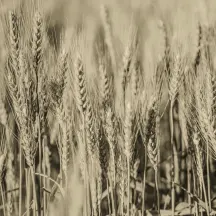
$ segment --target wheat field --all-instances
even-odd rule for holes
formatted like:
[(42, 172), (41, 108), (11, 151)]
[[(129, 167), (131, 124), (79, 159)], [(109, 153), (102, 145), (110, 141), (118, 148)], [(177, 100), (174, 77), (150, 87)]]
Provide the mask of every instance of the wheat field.
[(95, 0), (0, 0), (0, 216), (133, 216), (216, 215), (216, 12), (216, 0), (145, 0), (113, 0), (109, 1)]

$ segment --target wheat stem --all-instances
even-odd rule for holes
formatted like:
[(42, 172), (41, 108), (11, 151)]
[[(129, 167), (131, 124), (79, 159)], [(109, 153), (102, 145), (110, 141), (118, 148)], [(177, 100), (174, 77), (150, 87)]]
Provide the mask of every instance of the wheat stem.
[(6, 211), (5, 198), (3, 189), (2, 182), (0, 182), (1, 191), (1, 195), (2, 199), (3, 207), (4, 216), (6, 216)]
[(160, 120), (159, 115), (157, 115), (156, 120), (156, 136), (157, 138), (156, 143), (157, 141), (156, 148), (157, 153), (156, 158), (157, 156), (155, 167), (155, 183), (156, 189), (157, 199), (157, 203), (158, 213), (160, 216), (160, 196), (159, 192), (158, 179), (159, 175), (158, 177), (158, 170), (159, 158), (159, 154), (160, 142), (159, 144), (160, 136), (160, 128), (158, 127), (160, 127), (159, 123), (160, 125)]
[[(189, 153), (187, 156), (188, 163), (187, 170), (187, 189), (189, 192), (190, 194), (192, 190), (191, 182), (192, 180), (191, 169), (191, 157)], [(192, 211), (192, 203), (191, 196), (188, 195), (188, 201), (190, 208), (190, 214)]]
[(112, 208), (113, 216), (116, 216), (116, 206), (114, 194), (115, 188), (113, 185), (113, 182), (111, 178), (109, 179), (111, 179), (110, 183), (111, 189), (111, 194), (112, 204)]
[(146, 184), (146, 180), (147, 164), (148, 157), (147, 154), (147, 150), (146, 146), (144, 146), (145, 148), (144, 164), (143, 178), (142, 189), (142, 215), (145, 216), (145, 194)]
[(20, 144), (19, 147), (19, 216), (22, 216), (22, 148)]
[(158, 182), (158, 168), (156, 168), (155, 171), (155, 184), (157, 199), (157, 205), (158, 211), (158, 215), (162, 215), (160, 213), (160, 196)]
[(130, 216), (130, 162), (131, 161), (127, 160), (127, 176), (128, 179), (127, 182), (128, 180), (127, 184), (128, 182), (127, 187), (127, 216)]
[(208, 196), (209, 210), (211, 213), (211, 189), (210, 174), (210, 157), (209, 153), (210, 155), (209, 148), (209, 144), (207, 140), (207, 150), (206, 155), (207, 155), (206, 159), (207, 173), (207, 186)]
[(111, 212), (111, 206), (110, 208), (111, 204), (110, 199), (109, 187), (109, 183), (107, 178), (107, 187), (108, 193), (107, 197), (108, 201), (108, 209), (109, 215), (113, 214)]
[(31, 175), (30, 173), (30, 169), (27, 169), (25, 173), (26, 175), (26, 182), (27, 192), (26, 199), (27, 201), (26, 206), (27, 210), (26, 211), (27, 216), (30, 216), (30, 210), (31, 196), (30, 198), (31, 192), (31, 183), (30, 179)]
[(34, 216), (37, 215), (39, 215), (40, 209), (39, 210), (39, 205), (37, 199), (37, 194), (36, 187), (34, 169), (32, 165), (30, 168), (30, 171), (32, 179), (33, 189), (34, 203)]
[(172, 157), (171, 170), (171, 181), (172, 179), (171, 188), (171, 196), (172, 200), (171, 204), (172, 212), (172, 216), (176, 215), (175, 214), (175, 190), (174, 177), (175, 173), (174, 160), (174, 151), (175, 153), (174, 144), (174, 131), (173, 114), (173, 101), (171, 101), (169, 114), (170, 126), (170, 137), (172, 153)]

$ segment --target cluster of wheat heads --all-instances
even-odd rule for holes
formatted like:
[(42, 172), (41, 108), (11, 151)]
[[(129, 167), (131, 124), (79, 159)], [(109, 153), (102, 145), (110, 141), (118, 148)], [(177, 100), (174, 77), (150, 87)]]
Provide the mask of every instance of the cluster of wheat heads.
[[(166, 24), (162, 21), (160, 29), (164, 46), (163, 54), (151, 71), (145, 72), (143, 65), (143, 43), (139, 26), (132, 22), (126, 46), (120, 52), (114, 44), (114, 37), (109, 9), (105, 6), (101, 6), (101, 21), (89, 46), (84, 23), (75, 28), (70, 44), (66, 44), (66, 35), (62, 34), (59, 51), (50, 45), (46, 30), (46, 18), (36, 10), (29, 21), (23, 20), (22, 13), (10, 11), (5, 20), (5, 29), (7, 56), (3, 69), (6, 86), (5, 95), (1, 93), (0, 108), (1, 138), (0, 155), (1, 215), (44, 215), (82, 215), (86, 216), (121, 215), (187, 215), (214, 214), (215, 179), (216, 131), (216, 77), (212, 51), (210, 43), (216, 36), (213, 26), (197, 25), (197, 49), (193, 58), (177, 49), (173, 48)], [(167, 149), (162, 142), (164, 120), (169, 126), (170, 141)], [(55, 154), (53, 145), (58, 149), (58, 155), (54, 162), (51, 158)], [(163, 155), (167, 155), (165, 161)]]

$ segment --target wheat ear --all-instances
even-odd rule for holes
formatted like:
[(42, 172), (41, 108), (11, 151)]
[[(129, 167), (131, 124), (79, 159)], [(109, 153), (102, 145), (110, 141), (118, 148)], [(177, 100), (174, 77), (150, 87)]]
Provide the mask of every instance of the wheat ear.
[(115, 51), (113, 43), (113, 36), (111, 24), (108, 8), (104, 5), (102, 5), (101, 8), (101, 14), (103, 22), (103, 24), (105, 32), (105, 40), (108, 47), (111, 58), (113, 69), (114, 72), (116, 69), (116, 62)]
[(15, 13), (11, 11), (10, 10), (9, 17), (9, 29), (10, 47), (10, 52), (12, 65), (13, 71), (13, 73), (19, 73), (19, 45), (20, 47), (19, 42), (20, 42), (18, 26), (18, 19)]

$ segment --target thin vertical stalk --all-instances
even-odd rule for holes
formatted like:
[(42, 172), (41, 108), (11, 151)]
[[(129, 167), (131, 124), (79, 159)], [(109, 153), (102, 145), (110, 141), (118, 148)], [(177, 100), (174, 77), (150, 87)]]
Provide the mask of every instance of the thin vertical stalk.
[[(34, 209), (35, 207), (34, 212), (34, 216), (36, 215), (39, 215), (40, 210), (39, 207), (37, 199), (36, 185), (35, 180), (34, 169), (32, 165), (30, 168), (32, 180), (33, 188), (34, 204), (35, 202)], [(36, 213), (37, 211), (37, 214)]]
[[(44, 144), (45, 140), (43, 136), (42, 141), (42, 149), (43, 161), (42, 170), (43, 174), (47, 175), (45, 174), (47, 174), (46, 172), (45, 157), (45, 142)], [(43, 189), (43, 215), (45, 216), (45, 214), (47, 206), (47, 196), (45, 191)], [(43, 179), (43, 187), (46, 187), (47, 185), (47, 183), (46, 185), (47, 181), (44, 177)]]
[(130, 161), (128, 157), (127, 160), (127, 168), (128, 166), (127, 171), (128, 171), (127, 174), (128, 179), (128, 183), (127, 187), (128, 185), (127, 190), (128, 190), (127, 193), (128, 193), (127, 196), (128, 196), (127, 203), (127, 216), (130, 216)]
[(87, 176), (86, 167), (85, 170), (85, 194), (86, 192), (85, 197), (85, 206), (84, 210), (85, 216), (88, 216), (88, 208), (87, 210), (88, 202), (88, 196), (87, 189), (88, 191), (87, 180)]
[(159, 129), (160, 123), (160, 119), (159, 115), (157, 115), (156, 120), (156, 135), (157, 139), (156, 137), (157, 142), (156, 140), (157, 144), (157, 160), (156, 164), (157, 163), (155, 167), (155, 181), (156, 191), (157, 201), (158, 215), (160, 215), (160, 196), (159, 192), (158, 179), (158, 171), (159, 157), (160, 151), (159, 153), (160, 145), (160, 127)]
[(197, 153), (197, 169), (198, 169), (200, 173), (199, 172), (200, 184), (200, 193), (202, 193), (202, 188), (203, 186), (204, 200), (205, 198), (206, 209), (207, 215), (210, 215), (209, 212), (208, 200), (205, 186), (204, 178), (203, 173), (202, 162), (200, 156), (200, 150), (196, 144), (197, 149), (195, 150), (197, 150), (196, 155)]
[[(88, 210), (89, 212), (88, 206), (89, 208), (89, 188), (88, 179), (88, 175), (87, 164), (88, 166), (87, 158), (85, 158), (85, 170), (84, 174), (85, 172), (85, 177), (84, 181), (86, 182), (84, 182), (85, 188), (85, 207), (84, 212), (85, 210), (85, 216), (88, 216), (89, 214)], [(82, 121), (82, 136), (85, 137), (85, 118), (84, 113), (81, 113)], [(85, 143), (86, 141), (86, 140), (84, 141)], [(86, 147), (86, 142), (85, 144)], [(84, 150), (86, 150), (85, 148)]]
[(26, 182), (27, 188), (26, 186), (27, 190), (27, 201), (26, 206), (27, 210), (26, 214), (27, 212), (27, 216), (30, 216), (30, 211), (31, 207), (30, 209), (31, 195), (31, 184), (30, 180), (31, 178), (30, 169), (26, 169), (26, 174), (25, 172), (26, 176)]
[(203, 175), (202, 176), (202, 181), (203, 189), (204, 197), (206, 205), (206, 211), (208, 216), (210, 215), (209, 210), (208, 200), (205, 186)]
[(111, 206), (110, 199), (109, 187), (108, 178), (107, 180), (107, 185), (108, 197), (107, 195), (108, 199), (108, 205), (109, 215), (111, 215), (111, 211), (110, 204)]
[(123, 171), (121, 178), (122, 176), (121, 182), (123, 189), (122, 193), (124, 194), (121, 194), (121, 214), (124, 215), (124, 207), (125, 193), (125, 174)]
[(3, 188), (2, 183), (0, 183), (1, 191), (1, 195), (2, 199), (3, 207), (4, 216), (6, 216), (6, 211), (5, 198)]
[(172, 212), (172, 216), (176, 215), (175, 214), (175, 186), (174, 177), (175, 173), (174, 158), (174, 154), (175, 150), (174, 145), (174, 131), (173, 114), (173, 100), (171, 100), (170, 105), (169, 119), (170, 123), (170, 139), (172, 152), (171, 169), (171, 182), (172, 180), (171, 187), (171, 202)]
[(110, 180), (111, 178), (110, 182), (111, 194), (112, 203), (111, 201), (112, 205), (112, 212), (113, 216), (116, 216), (116, 208), (114, 194), (114, 189), (111, 177)]
[(190, 215), (192, 211), (192, 205), (191, 196), (190, 194), (192, 193), (191, 186), (192, 179), (191, 172), (191, 158), (189, 153), (187, 156), (188, 163), (187, 170), (187, 191), (189, 192), (188, 195), (188, 200), (190, 211)]
[[(199, 193), (199, 197), (201, 197), (201, 200), (203, 198), (202, 187), (201, 185)], [(199, 209), (201, 209), (200, 216), (203, 216), (203, 209), (201, 208), (199, 206)]]
[(159, 192), (158, 179), (158, 168), (156, 168), (155, 171), (155, 181), (156, 191), (157, 201), (158, 215), (160, 215), (160, 196)]
[(209, 153), (210, 155), (209, 148), (209, 144), (207, 141), (207, 155), (206, 159), (207, 173), (207, 184), (208, 196), (209, 210), (211, 213), (211, 188), (210, 184), (211, 186), (210, 177), (210, 157)]
[(144, 166), (143, 178), (142, 193), (142, 216), (145, 216), (145, 195), (146, 183), (146, 179), (147, 163), (147, 151), (146, 147), (145, 147)]
[(19, 150), (20, 156), (19, 154), (20, 158), (18, 159), (20, 159), (19, 164), (19, 216), (22, 216), (22, 152), (21, 145), (19, 145)]
[[(196, 185), (197, 181), (195, 181), (195, 169), (192, 169), (193, 175), (193, 193), (196, 194), (197, 193), (197, 189)], [(195, 215), (198, 216), (199, 216), (199, 212), (198, 205), (197, 201), (195, 201)], [(194, 168), (194, 167), (195, 166), (191, 167)]]
[[(41, 137), (41, 133), (40, 120), (38, 116), (38, 134), (39, 138), (38, 136), (39, 153), (39, 173), (45, 174), (46, 173), (42, 173), (42, 150)], [(43, 215), (43, 211), (41, 207), (41, 203), (43, 203), (43, 197), (44, 199), (43, 195), (44, 193), (42, 192), (41, 194), (41, 190), (43, 187), (42, 182), (42, 178), (43, 177), (39, 176), (39, 188), (38, 193), (39, 191), (39, 196), (38, 211), (40, 211), (40, 213), (38, 212), (40, 215)], [(39, 101), (38, 102), (39, 104)]]

